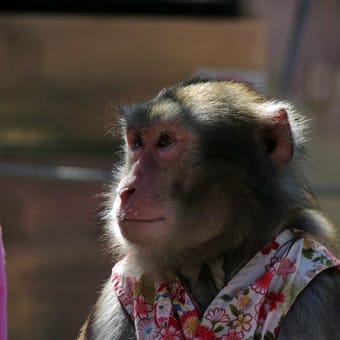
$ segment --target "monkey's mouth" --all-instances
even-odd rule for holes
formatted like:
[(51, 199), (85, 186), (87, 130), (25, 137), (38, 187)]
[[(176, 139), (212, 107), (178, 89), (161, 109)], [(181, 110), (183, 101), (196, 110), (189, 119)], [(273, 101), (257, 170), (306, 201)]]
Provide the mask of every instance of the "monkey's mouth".
[(136, 218), (131, 216), (131, 218), (128, 217), (122, 220), (118, 221), (118, 225), (122, 236), (131, 243), (141, 245), (152, 244), (156, 245), (161, 240), (167, 239), (167, 236), (169, 233), (166, 221), (166, 218), (162, 217), (154, 218), (145, 218), (140, 217)]

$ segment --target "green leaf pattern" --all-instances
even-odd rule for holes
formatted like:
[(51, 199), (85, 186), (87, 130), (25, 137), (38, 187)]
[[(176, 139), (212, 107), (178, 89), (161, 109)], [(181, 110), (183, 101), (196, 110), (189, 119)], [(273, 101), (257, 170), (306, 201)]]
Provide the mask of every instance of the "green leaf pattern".
[(181, 340), (198, 339), (214, 339), (218, 340), (235, 339), (271, 340), (276, 338), (282, 321), (295, 299), (314, 277), (327, 268), (334, 267), (340, 268), (340, 261), (333, 256), (326, 248), (307, 236), (303, 238), (297, 238), (293, 230), (287, 229), (272, 242), (276, 247), (264, 247), (265, 251), (260, 252), (222, 289), (203, 314), (197, 309), (197, 305), (185, 288), (179, 280), (169, 283), (163, 281), (151, 283), (143, 277), (136, 277), (124, 273), (125, 266), (120, 262), (114, 267), (112, 276), (113, 288), (118, 298), (135, 324), (137, 340), (158, 340), (168, 338)]

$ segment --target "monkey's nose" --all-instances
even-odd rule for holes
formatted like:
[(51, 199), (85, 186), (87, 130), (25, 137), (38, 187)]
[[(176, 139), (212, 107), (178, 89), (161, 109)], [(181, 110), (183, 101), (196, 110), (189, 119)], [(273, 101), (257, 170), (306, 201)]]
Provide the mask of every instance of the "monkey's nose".
[(124, 207), (127, 203), (129, 199), (130, 195), (131, 196), (135, 190), (135, 188), (122, 188), (124, 189), (120, 190), (119, 194), (121, 202), (121, 206)]

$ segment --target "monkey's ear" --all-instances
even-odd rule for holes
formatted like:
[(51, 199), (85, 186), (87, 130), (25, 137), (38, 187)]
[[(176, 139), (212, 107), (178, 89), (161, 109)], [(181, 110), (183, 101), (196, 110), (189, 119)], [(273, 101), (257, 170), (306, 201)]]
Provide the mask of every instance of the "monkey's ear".
[(267, 121), (264, 127), (260, 128), (260, 138), (263, 140), (265, 148), (268, 153), (271, 160), (273, 164), (276, 168), (282, 168), (288, 165), (294, 153), (293, 140), (291, 128), (289, 122), (288, 115), (285, 109), (281, 108), (276, 112), (272, 115), (268, 116)]

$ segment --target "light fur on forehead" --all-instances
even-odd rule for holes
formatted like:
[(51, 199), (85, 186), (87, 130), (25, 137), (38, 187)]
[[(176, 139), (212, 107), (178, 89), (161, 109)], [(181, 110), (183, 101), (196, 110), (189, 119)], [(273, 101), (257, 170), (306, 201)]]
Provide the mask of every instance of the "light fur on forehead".
[(194, 114), (198, 114), (201, 118), (208, 119), (212, 118), (207, 115), (202, 116), (202, 114), (209, 112), (214, 112), (216, 116), (219, 114), (224, 115), (230, 110), (231, 105), (240, 109), (245, 108), (248, 112), (253, 103), (258, 103), (266, 101), (263, 95), (244, 84), (230, 81), (210, 81), (212, 82), (199, 83), (187, 85), (179, 88), (175, 90), (176, 97), (180, 99), (188, 107), (189, 107)]
[(171, 120), (180, 114), (181, 110), (181, 109), (180, 105), (172, 100), (166, 99), (168, 100), (163, 100), (159, 102), (156, 102), (154, 106), (151, 108), (150, 113), (150, 117), (155, 118), (162, 117), (163, 120)]

